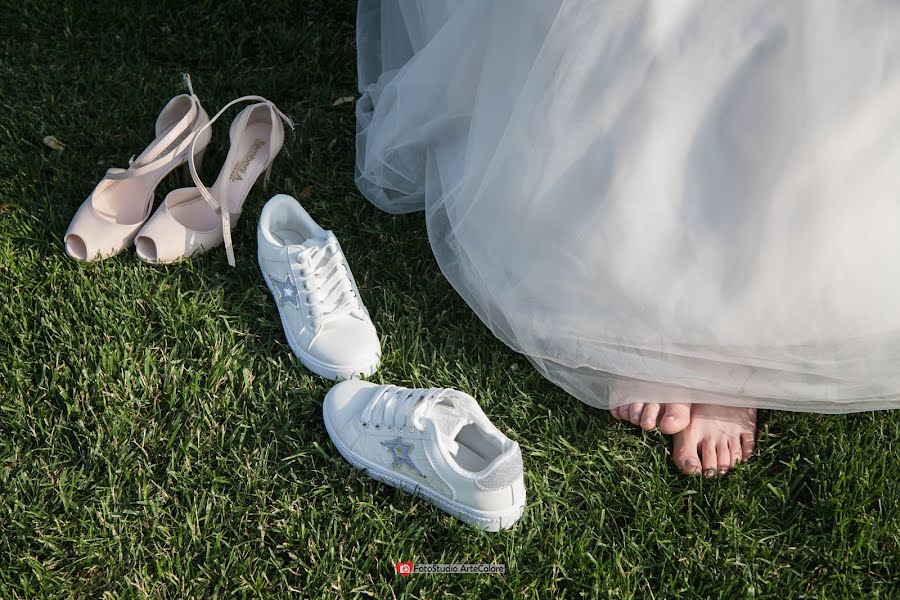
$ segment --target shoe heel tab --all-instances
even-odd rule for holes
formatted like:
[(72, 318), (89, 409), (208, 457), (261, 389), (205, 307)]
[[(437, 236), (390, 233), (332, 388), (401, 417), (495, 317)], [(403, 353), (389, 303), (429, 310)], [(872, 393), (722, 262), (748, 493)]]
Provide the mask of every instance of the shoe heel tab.
[(262, 211), (264, 213), (270, 213), (276, 210), (281, 210), (283, 206), (295, 205), (299, 206), (299, 202), (291, 195), (283, 193), (278, 193), (271, 197), (264, 205)]
[(518, 479), (523, 477), (524, 467), (520, 448), (516, 442), (515, 445), (495, 460), (493, 464), (486, 473), (475, 481), (475, 484), (478, 489), (485, 491), (496, 491), (507, 487), (511, 485)]
[(291, 195), (280, 193), (273, 196), (267, 200), (260, 212), (258, 227), (260, 231), (269, 229), (273, 221), (278, 221), (282, 220), (275, 217), (275, 214), (286, 211), (291, 211), (295, 205), (299, 206), (299, 204)]

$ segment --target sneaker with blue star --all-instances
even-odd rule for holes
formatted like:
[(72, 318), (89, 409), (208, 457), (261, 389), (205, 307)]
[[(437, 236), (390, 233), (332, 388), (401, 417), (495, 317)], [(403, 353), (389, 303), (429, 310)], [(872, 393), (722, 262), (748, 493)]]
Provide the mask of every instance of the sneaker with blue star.
[(336, 384), (323, 401), (323, 416), (328, 434), (342, 456), (355, 467), (365, 470), (370, 477), (427, 499), (446, 512), (481, 529), (495, 531), (511, 527), (523, 514), (526, 494), (524, 484), (522, 456), (519, 445), (495, 428), (472, 396), (453, 389), (415, 389), (381, 385), (355, 379)]
[(288, 343), (303, 364), (313, 372), (328, 379), (339, 380), (372, 375), (377, 368), (381, 353), (379, 337), (367, 311), (361, 300), (355, 281), (339, 244), (333, 233), (320, 227), (294, 198), (280, 193), (270, 199), (262, 210), (257, 233), (259, 267), (276, 303)]

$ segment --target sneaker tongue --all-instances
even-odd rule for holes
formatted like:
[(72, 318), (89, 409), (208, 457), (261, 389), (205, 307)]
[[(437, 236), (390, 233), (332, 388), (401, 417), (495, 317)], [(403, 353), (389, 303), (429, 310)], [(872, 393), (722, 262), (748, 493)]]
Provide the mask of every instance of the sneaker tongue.
[(308, 238), (303, 242), (302, 246), (305, 248), (323, 248), (331, 241), (332, 237), (331, 235), (324, 235), (326, 236), (313, 238), (313, 237)]
[(471, 424), (475, 421), (470, 418), (466, 411), (457, 407), (439, 403), (433, 407), (424, 418), (432, 422), (452, 455), (456, 454), (458, 450), (458, 444), (454, 441), (460, 430), (467, 425)]

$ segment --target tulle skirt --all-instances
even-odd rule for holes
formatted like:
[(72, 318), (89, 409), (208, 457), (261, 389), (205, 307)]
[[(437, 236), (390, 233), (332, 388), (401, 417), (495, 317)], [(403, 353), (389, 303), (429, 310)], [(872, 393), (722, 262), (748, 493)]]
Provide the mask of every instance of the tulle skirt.
[(894, 0), (692, 1), (652, 0), (361, 0), (358, 17), (359, 88), (356, 184), (371, 202), (390, 213), (426, 210), (429, 239), (444, 275), (496, 336), (529, 359), (543, 375), (588, 404), (609, 408), (612, 388), (650, 382), (694, 392), (723, 404), (801, 411), (837, 413), (900, 407), (900, 4)]

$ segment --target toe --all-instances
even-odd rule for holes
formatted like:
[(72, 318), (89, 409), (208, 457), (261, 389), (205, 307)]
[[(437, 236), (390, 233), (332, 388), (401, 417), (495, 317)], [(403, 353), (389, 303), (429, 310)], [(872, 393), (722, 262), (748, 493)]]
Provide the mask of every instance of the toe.
[(740, 435), (740, 442), (742, 458), (743, 461), (747, 461), (753, 453), (755, 446), (755, 441), (753, 433), (746, 433)]
[(621, 406), (616, 406), (612, 408), (611, 408), (609, 412), (614, 419), (618, 420), (622, 420), (621, 410)]
[(703, 474), (707, 477), (711, 477), (716, 474), (718, 465), (717, 456), (716, 445), (715, 441), (710, 438), (706, 438), (700, 442), (701, 463)]
[(648, 431), (656, 427), (658, 415), (660, 411), (660, 405), (656, 403), (649, 403), (645, 405), (640, 421), (640, 425), (643, 430)]
[(728, 441), (728, 445), (731, 456), (731, 465), (732, 467), (736, 465), (742, 461), (742, 452), (740, 440), (739, 436), (731, 436)]
[(690, 404), (682, 403), (672, 403), (666, 405), (663, 411), (663, 416), (660, 422), (660, 429), (662, 433), (669, 435), (677, 433), (685, 429), (690, 422)]
[(674, 436), (673, 441), (673, 460), (678, 468), (684, 473), (689, 475), (699, 473), (701, 469), (700, 459), (697, 450), (697, 442), (695, 438), (687, 432), (682, 432)]
[(716, 443), (717, 467), (718, 474), (726, 474), (731, 465), (731, 452), (728, 445), (728, 438), (723, 435)]
[(747, 452), (745, 446), (742, 442), (740, 435), (736, 435), (731, 442), (732, 452), (732, 456), (734, 464), (745, 462), (750, 456)]
[(640, 423), (641, 415), (643, 411), (645, 404), (641, 402), (630, 404), (629, 411), (629, 419), (632, 424), (637, 425)]

